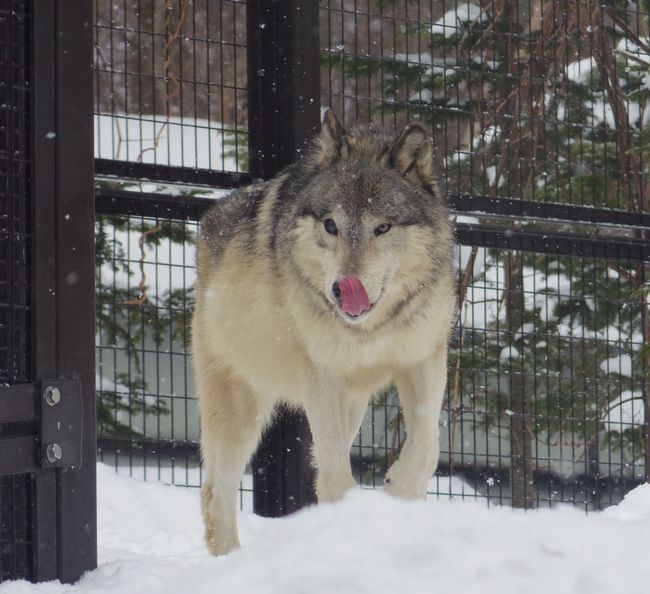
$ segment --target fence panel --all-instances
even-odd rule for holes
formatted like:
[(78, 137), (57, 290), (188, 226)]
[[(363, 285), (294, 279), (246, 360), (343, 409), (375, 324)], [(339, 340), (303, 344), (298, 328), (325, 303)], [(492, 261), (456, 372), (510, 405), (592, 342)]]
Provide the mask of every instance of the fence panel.
[[(447, 186), (460, 245), (457, 254), (460, 314), (451, 349), (440, 468), (430, 485), (431, 493), (477, 497), (518, 506), (549, 505), (564, 500), (592, 510), (615, 502), (647, 474), (647, 304), (648, 221), (647, 186), (648, 15), (638, 3), (624, 9), (579, 2), (457, 2), (326, 0), (319, 2), (321, 106), (333, 106), (346, 125), (365, 121), (398, 129), (413, 117), (431, 126), (435, 161)], [(191, 306), (192, 234), (206, 200), (249, 180), (249, 148), (276, 141), (274, 126), (255, 131), (246, 127), (259, 116), (266, 97), (252, 94), (254, 76), (273, 76), (265, 71), (240, 70), (251, 33), (243, 23), (256, 3), (222, 1), (214, 4), (167, 2), (164, 11), (140, 0), (137, 10), (97, 0), (96, 150), (100, 205), (98, 278), (100, 329), (98, 336), (100, 400), (109, 420), (100, 427), (102, 457), (131, 472), (193, 486), (199, 483), (196, 407), (186, 345), (186, 324)], [(370, 406), (351, 456), (360, 483), (377, 487), (405, 437), (395, 393), (389, 389)], [(190, 150), (176, 159), (168, 144), (199, 146), (203, 129), (209, 129), (202, 161)], [(198, 96), (204, 87), (222, 103), (219, 111)], [(110, 178), (107, 174), (148, 178), (143, 180)], [(226, 53), (212, 53), (215, 39)], [(107, 329), (118, 322), (124, 327), (113, 334)], [(164, 185), (183, 180), (186, 186)]]
[[(247, 130), (247, 79), (246, 4), (243, 0), (147, 1), (117, 3), (95, 0), (95, 153), (101, 173), (127, 172), (136, 177), (181, 179), (182, 169), (247, 172), (248, 135)], [(126, 163), (135, 164), (135, 168), (127, 169)]]

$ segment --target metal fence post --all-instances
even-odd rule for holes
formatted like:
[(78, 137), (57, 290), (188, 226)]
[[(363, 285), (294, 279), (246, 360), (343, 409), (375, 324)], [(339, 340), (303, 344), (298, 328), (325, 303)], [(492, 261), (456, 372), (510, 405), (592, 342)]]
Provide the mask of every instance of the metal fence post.
[(76, 379), (81, 385), (81, 467), (73, 469), (45, 469), (36, 471), (34, 517), (37, 547), (35, 554), (35, 579), (41, 580), (57, 578), (64, 582), (74, 582), (86, 571), (96, 568), (96, 435), (95, 430), (94, 309), (94, 176), (92, 98), (93, 6), (88, 3), (75, 4), (68, 0), (34, 2), (33, 90), (34, 94), (32, 136), (34, 151), (33, 184), (34, 228), (34, 365), (37, 378)]
[[(267, 179), (297, 159), (306, 140), (318, 130), (320, 121), (320, 81), (318, 3), (295, 0), (280, 0), (273, 2), (255, 0), (247, 4), (248, 58), (248, 106), (250, 171), (254, 177)], [(254, 507), (256, 513), (266, 516), (285, 515), (315, 500), (309, 456), (311, 437), (305, 416), (299, 413), (282, 410), (271, 428), (266, 432), (253, 463)]]
[(0, 234), (4, 256), (0, 257), (3, 315), (1, 340), (0, 431), (0, 515), (0, 579), (24, 578), (36, 581), (76, 581), (85, 571), (96, 568), (95, 402), (94, 337), (94, 226), (92, 84), (93, 5), (73, 6), (72, 0), (34, 0), (0, 8), (3, 67), (9, 74), (3, 95), (9, 100), (0, 109), (0, 169), (8, 183), (0, 182), (4, 219)]

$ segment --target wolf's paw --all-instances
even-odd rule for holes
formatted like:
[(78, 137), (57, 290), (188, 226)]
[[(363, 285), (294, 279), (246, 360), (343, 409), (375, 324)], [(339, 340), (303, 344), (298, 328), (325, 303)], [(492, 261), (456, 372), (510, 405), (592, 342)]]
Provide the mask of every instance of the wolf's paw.
[(238, 538), (221, 538), (212, 530), (208, 528), (205, 533), (205, 540), (207, 548), (211, 555), (216, 556), (220, 556), (225, 555), (240, 547), (240, 544)]
[(404, 477), (394, 476), (399, 473), (392, 473), (389, 470), (384, 482), (384, 491), (394, 496), (406, 499), (417, 499), (424, 500), (426, 497), (426, 483), (418, 485), (419, 481), (410, 480)]
[(317, 480), (316, 488), (318, 501), (321, 503), (326, 502), (332, 502), (340, 500), (348, 490), (358, 487), (356, 482), (351, 476), (347, 477), (339, 477), (328, 479)]

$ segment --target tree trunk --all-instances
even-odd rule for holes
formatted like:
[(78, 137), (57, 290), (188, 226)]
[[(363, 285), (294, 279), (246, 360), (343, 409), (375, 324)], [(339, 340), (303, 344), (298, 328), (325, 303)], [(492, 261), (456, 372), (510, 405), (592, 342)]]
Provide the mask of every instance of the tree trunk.
[(532, 440), (527, 425), (527, 415), (531, 414), (527, 409), (527, 382), (524, 372), (523, 349), (516, 346), (516, 334), (523, 324), (524, 304), (523, 281), (523, 255), (519, 252), (511, 252), (506, 265), (506, 296), (505, 303), (507, 319), (507, 340), (511, 349), (519, 348), (520, 356), (516, 358), (514, 350), (510, 351), (511, 368), (508, 382), (510, 401), (509, 408), (510, 424), (511, 458), (510, 481), (512, 504), (514, 508), (533, 508), (536, 504), (536, 493), (533, 480), (534, 464), (532, 454)]

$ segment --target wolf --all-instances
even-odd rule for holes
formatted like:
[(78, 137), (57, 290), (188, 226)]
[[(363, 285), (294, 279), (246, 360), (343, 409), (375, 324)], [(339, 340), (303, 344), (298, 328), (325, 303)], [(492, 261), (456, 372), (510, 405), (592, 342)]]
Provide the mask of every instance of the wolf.
[(446, 381), (447, 348), (455, 312), (455, 292), (453, 268), (454, 235), (433, 163), (431, 140), (420, 122), (410, 123), (398, 134), (370, 126), (358, 126), (346, 131), (332, 111), (326, 111), (319, 134), (303, 158), (268, 181), (239, 190), (216, 202), (202, 218), (197, 243), (197, 282), (192, 341), (201, 423), (201, 452), (205, 472), (201, 498), (206, 542), (212, 555), (225, 554), (239, 546), (237, 522), (237, 491), (243, 472), (277, 403), (304, 409), (312, 432), (318, 502), (337, 500), (354, 485), (349, 454), (370, 398), (388, 385), (395, 384), (408, 433), (398, 460), (388, 470), (384, 490), (406, 498), (425, 498), (428, 481), (436, 469), (439, 452), (439, 418)]

